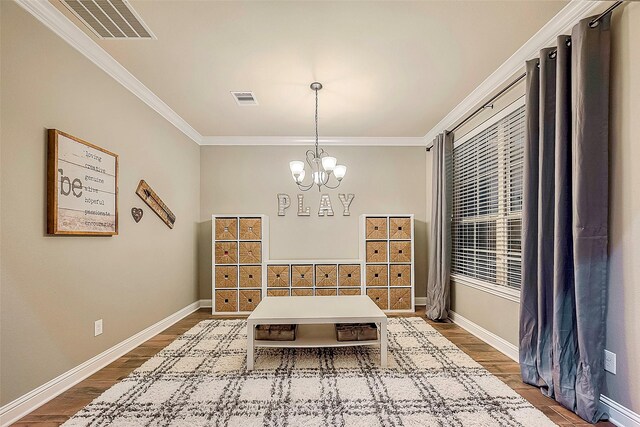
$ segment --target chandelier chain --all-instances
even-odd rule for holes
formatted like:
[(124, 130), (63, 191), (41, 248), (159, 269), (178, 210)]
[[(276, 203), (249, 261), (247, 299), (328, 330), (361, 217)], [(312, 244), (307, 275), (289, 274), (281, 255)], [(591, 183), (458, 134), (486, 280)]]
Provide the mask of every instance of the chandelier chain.
[(318, 89), (315, 89), (315, 144), (316, 158), (318, 155), (318, 147), (319, 143), (318, 142), (319, 139), (318, 134)]

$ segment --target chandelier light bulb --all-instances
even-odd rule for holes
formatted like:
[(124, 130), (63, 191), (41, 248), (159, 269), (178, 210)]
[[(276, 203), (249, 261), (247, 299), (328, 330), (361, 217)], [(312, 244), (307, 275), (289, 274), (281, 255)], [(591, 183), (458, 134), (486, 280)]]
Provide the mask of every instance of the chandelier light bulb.
[(346, 173), (347, 167), (344, 165), (336, 165), (334, 169), (333, 168), (333, 172), (336, 178), (339, 181), (343, 179)]
[(294, 180), (297, 182), (295, 183), (300, 183), (304, 180), (305, 176), (305, 171), (304, 169), (297, 174), (293, 174)]
[(312, 177), (313, 177), (313, 181), (315, 185), (321, 185), (326, 183), (326, 179), (327, 175), (326, 172), (325, 172), (319, 171), (321, 172), (313, 172)]
[(302, 161), (292, 161), (288, 164), (290, 165), (290, 169), (292, 173), (294, 176), (298, 174), (300, 174), (304, 172), (304, 162)]
[(323, 169), (327, 172), (332, 172), (336, 166), (337, 160), (335, 157), (327, 156), (323, 157), (322, 158), (322, 163)]

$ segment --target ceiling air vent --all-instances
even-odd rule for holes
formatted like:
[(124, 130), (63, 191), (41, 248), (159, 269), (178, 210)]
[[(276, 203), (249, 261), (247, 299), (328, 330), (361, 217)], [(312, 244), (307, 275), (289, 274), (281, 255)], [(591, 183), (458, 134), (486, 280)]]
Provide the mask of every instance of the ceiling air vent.
[(253, 106), (258, 105), (257, 100), (252, 92), (247, 91), (235, 92), (231, 92), (236, 102), (240, 106)]
[(91, 29), (100, 39), (157, 39), (131, 6), (127, 0), (62, 0), (72, 13)]

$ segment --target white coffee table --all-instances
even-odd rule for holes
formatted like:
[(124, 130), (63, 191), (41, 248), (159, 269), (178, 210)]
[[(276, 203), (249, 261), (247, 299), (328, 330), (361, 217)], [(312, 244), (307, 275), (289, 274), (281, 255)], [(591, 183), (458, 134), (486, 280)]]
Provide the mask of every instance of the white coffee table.
[[(247, 319), (247, 369), (252, 370), (254, 366), (254, 349), (258, 347), (281, 348), (304, 348), (337, 347), (376, 345), (380, 346), (380, 367), (387, 367), (387, 317), (373, 301), (367, 296), (295, 296), (293, 297), (267, 297), (262, 300)], [(375, 323), (379, 325), (379, 336), (377, 340), (363, 341), (337, 341), (334, 323)], [(294, 324), (298, 325), (295, 341), (278, 341), (254, 340), (255, 326), (264, 324)]]

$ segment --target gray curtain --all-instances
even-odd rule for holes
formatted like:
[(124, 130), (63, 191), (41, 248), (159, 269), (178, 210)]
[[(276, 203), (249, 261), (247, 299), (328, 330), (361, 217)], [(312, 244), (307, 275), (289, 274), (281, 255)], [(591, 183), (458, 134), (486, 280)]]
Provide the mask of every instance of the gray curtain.
[(542, 393), (553, 398), (589, 422), (596, 422), (601, 416), (598, 405), (604, 378), (604, 357), (607, 283), (608, 207), (608, 150), (610, 15), (606, 15), (594, 28), (589, 26), (590, 18), (583, 20), (573, 28), (571, 36), (560, 36), (557, 41), (558, 48), (542, 49), (539, 59), (527, 61), (526, 98), (526, 134), (524, 164), (521, 309), (520, 316), (520, 364), (523, 381), (539, 387)]
[(443, 320), (448, 318), (450, 303), (451, 224), (452, 206), (452, 161), (453, 139), (451, 133), (446, 132), (437, 136), (433, 143), (432, 153), (433, 157), (432, 164), (432, 199), (431, 232), (429, 243), (429, 271), (427, 287), (427, 316), (433, 320)]

